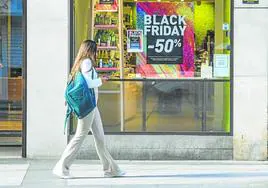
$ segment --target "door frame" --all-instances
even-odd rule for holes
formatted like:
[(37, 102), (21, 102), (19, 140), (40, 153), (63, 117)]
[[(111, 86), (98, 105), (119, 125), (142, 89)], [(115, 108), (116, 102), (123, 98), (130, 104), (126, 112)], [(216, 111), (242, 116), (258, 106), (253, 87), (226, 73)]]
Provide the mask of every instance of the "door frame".
[(27, 157), (27, 0), (22, 0), (23, 8), (23, 24), (22, 22), (23, 28), (23, 69), (22, 73), (23, 81), (23, 110), (22, 131), (22, 157), (25, 158)]

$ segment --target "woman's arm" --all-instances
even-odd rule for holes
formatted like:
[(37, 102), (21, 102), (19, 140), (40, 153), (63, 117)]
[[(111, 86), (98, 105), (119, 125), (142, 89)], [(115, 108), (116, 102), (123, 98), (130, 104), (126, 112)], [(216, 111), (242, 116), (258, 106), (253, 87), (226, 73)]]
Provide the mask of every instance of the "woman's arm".
[(93, 69), (92, 67), (92, 63), (90, 59), (85, 59), (81, 64), (81, 71), (87, 83), (89, 88), (93, 88), (100, 87), (102, 84), (102, 79), (100, 78), (92, 79), (92, 74), (95, 74)]

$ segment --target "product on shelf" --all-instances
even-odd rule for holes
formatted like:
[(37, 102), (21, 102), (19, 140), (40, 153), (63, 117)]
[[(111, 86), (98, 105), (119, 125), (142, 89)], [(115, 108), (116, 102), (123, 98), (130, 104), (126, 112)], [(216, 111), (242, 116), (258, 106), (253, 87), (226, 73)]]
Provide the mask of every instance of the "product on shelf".
[(113, 67), (113, 63), (111, 59), (109, 59), (108, 64), (109, 67)]
[(110, 30), (97, 30), (95, 35), (94, 40), (97, 41), (97, 42), (99, 46), (108, 47), (116, 46), (117, 41), (116, 39), (116, 35), (114, 31)]
[(102, 68), (103, 66), (102, 59), (100, 59), (99, 63), (99, 67)]
[(95, 10), (101, 12), (117, 12), (118, 10), (118, 4), (117, 0), (114, 0), (114, 1), (110, 3), (112, 4), (108, 3), (101, 3), (99, 0), (95, 6)]
[(118, 46), (119, 37), (120, 39), (119, 32), (118, 23), (120, 19), (119, 16), (117, 4), (117, 0), (113, 0), (114, 4), (103, 4), (98, 1), (96, 1), (94, 13), (92, 17), (92, 21), (94, 26), (93, 38), (97, 43), (98, 47), (97, 54), (97, 71), (101, 74), (106, 74), (110, 75), (119, 72), (113, 76), (118, 77), (120, 76), (119, 70), (120, 62), (119, 44)]
[(117, 25), (117, 21), (116, 17), (115, 17), (110, 13), (98, 13), (97, 15), (96, 13), (95, 20), (95, 26), (103, 25), (110, 26)]
[(125, 6), (124, 7), (123, 22), (125, 26), (132, 26), (133, 22), (132, 24), (132, 10), (131, 6), (127, 6), (129, 5)]

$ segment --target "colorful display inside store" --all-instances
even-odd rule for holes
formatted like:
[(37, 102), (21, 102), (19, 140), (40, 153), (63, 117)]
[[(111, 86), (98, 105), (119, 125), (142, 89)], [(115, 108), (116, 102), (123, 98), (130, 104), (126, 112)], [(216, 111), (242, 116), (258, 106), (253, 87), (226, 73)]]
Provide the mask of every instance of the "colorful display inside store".
[[(154, 78), (163, 79), (198, 78), (229, 77), (230, 59), (228, 48), (229, 44), (229, 17), (224, 18), (222, 27), (216, 28), (214, 17), (209, 15), (214, 15), (214, 3), (204, 1), (200, 3), (193, 1), (187, 1), (183, 2), (179, 1), (151, 1), (147, 2), (141, 1), (127, 0), (119, 3), (117, 0), (111, 1), (105, 1), (95, 0), (91, 16), (92, 18), (91, 36), (98, 44), (98, 71), (108, 73), (114, 78)], [(216, 55), (215, 44), (221, 45), (222, 50), (218, 50)], [(222, 62), (226, 69), (218, 68)], [(215, 29), (217, 29), (217, 36), (215, 36)]]

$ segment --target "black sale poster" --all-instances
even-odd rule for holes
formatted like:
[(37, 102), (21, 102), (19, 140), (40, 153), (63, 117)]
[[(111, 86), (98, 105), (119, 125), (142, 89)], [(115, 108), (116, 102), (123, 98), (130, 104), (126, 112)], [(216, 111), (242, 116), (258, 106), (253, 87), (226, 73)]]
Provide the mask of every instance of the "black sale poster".
[(155, 15), (144, 15), (144, 31), (146, 35), (147, 43), (147, 64), (183, 64), (183, 44), (184, 34), (186, 27), (185, 17), (180, 15), (168, 15), (170, 16), (165, 15), (161, 16)]

